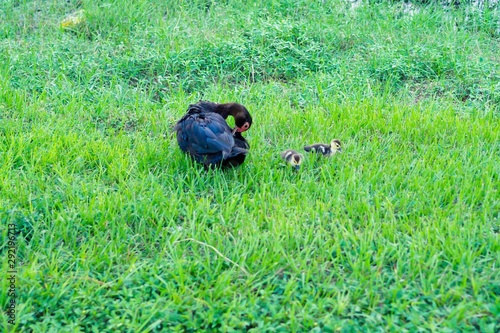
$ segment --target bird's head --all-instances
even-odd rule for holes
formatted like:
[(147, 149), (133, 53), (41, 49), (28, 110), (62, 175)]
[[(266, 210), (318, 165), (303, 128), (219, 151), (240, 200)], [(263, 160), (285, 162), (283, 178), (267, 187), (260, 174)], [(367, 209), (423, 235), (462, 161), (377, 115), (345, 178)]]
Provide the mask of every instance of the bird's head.
[(238, 103), (227, 103), (223, 104), (219, 104), (216, 111), (218, 113), (225, 119), (230, 115), (234, 117), (235, 127), (233, 130), (233, 134), (237, 132), (241, 133), (244, 132), (250, 128), (252, 124), (252, 118), (250, 114), (246, 108), (242, 105)]
[(342, 151), (342, 145), (340, 141), (341, 140), (335, 139), (334, 138), (331, 142), (331, 149), (332, 153), (337, 153), (335, 152), (341, 153)]
[(302, 164), (303, 159), (302, 155), (298, 154), (293, 154), (290, 159), (289, 163), (297, 172), (300, 168), (301, 163)]

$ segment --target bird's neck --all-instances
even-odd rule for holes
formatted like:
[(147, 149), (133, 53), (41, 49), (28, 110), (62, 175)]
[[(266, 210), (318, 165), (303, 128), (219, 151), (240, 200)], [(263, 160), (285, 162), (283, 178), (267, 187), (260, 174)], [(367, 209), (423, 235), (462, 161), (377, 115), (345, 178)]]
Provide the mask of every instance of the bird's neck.
[(232, 111), (231, 104), (218, 104), (216, 108), (216, 112), (219, 114), (225, 119), (230, 115), (235, 116)]

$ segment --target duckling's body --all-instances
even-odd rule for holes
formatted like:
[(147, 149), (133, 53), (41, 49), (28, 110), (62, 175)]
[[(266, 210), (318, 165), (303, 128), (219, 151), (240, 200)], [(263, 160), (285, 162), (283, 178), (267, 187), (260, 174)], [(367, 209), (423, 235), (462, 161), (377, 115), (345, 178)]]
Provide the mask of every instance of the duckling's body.
[(333, 139), (330, 144), (325, 144), (319, 143), (306, 146), (304, 146), (304, 150), (307, 152), (314, 152), (322, 154), (324, 156), (329, 157), (337, 153), (341, 153), (342, 151), (341, 144), (340, 140), (336, 139)]
[(289, 149), (284, 151), (281, 154), (282, 159), (283, 159), (296, 170), (300, 170), (300, 166), (303, 160), (303, 156), (295, 150)]
[[(219, 165), (223, 167), (232, 167), (241, 165), (244, 161), (248, 152), (249, 147), (248, 143), (240, 133), (247, 130), (251, 125), (252, 120), (247, 110), (241, 105), (236, 103), (220, 104), (200, 101), (198, 103), (190, 105), (186, 114), (177, 123), (174, 129), (177, 134), (177, 139), (180, 149), (190, 155), (196, 162), (202, 163), (206, 168)], [(229, 127), (225, 120), (229, 115), (233, 115), (236, 126), (234, 130)]]

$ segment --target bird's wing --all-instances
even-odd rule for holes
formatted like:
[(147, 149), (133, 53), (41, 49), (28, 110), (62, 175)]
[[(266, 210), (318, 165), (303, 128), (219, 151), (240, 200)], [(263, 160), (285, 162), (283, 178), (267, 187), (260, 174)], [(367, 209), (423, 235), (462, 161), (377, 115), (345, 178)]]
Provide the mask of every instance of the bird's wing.
[(178, 139), (181, 149), (189, 152), (194, 155), (199, 155), (217, 153), (222, 152), (223, 156), (229, 154), (234, 144), (234, 140), (231, 134), (231, 130), (222, 117), (214, 113), (209, 114), (193, 115), (184, 120), (178, 127)]

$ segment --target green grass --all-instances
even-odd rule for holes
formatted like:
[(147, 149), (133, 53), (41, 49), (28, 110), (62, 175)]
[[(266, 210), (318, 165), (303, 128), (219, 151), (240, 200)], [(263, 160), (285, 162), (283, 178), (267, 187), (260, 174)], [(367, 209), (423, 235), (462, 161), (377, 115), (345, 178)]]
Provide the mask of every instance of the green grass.
[[(352, 10), (349, 2), (268, 0), (258, 4), (235, 1), (53, 1), (5, 0), (0, 3), (0, 254), (7, 256), (7, 223), (18, 226), (17, 319), (11, 326), (4, 312), (0, 312), (0, 330), (8, 332), (336, 332), (498, 332), (500, 307), (500, 192), (500, 26), (498, 5), (479, 10), (466, 4), (456, 8), (416, 3), (417, 12), (410, 16), (399, 2), (372, 1)], [(249, 109), (255, 122), (246, 134), (252, 150), (243, 166), (230, 171), (205, 171), (180, 152), (171, 128), (190, 104), (201, 98), (219, 102), (238, 101)], [(328, 142), (334, 137), (343, 140), (344, 153), (325, 160), (307, 156), (301, 171), (296, 174), (279, 159), (280, 151), (319, 141)], [(65, 16), (81, 8), (86, 9), (86, 22), (70, 30), (59, 27)], [(7, 280), (1, 279), (0, 306), (7, 308)], [(7, 261), (2, 259), (2, 271), (8, 271)]]

